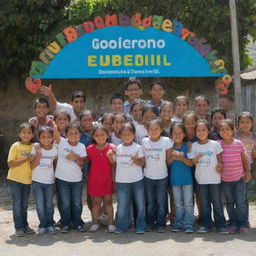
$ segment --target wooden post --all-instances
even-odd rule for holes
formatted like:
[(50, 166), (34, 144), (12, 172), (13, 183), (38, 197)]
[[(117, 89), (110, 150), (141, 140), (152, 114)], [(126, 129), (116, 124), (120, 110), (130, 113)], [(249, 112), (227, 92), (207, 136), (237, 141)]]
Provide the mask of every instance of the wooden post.
[(242, 108), (242, 100), (241, 89), (240, 68), (239, 50), (238, 31), (237, 25), (236, 8), (236, 4), (235, 0), (229, 0), (230, 11), (231, 17), (231, 28), (232, 46), (233, 66), (233, 72), (234, 76), (233, 77), (235, 93), (235, 110), (237, 114), (241, 112)]

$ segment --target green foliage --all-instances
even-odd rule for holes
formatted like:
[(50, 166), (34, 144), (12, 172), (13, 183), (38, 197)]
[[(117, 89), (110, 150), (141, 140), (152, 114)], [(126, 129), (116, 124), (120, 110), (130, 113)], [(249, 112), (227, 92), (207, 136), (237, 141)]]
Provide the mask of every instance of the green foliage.
[[(65, 0), (10, 0), (8, 1), (2, 1), (0, 16), (0, 36), (3, 52), (0, 63), (1, 79), (5, 76), (15, 75), (22, 78), (28, 74), (32, 60), (36, 59), (45, 46), (52, 41), (57, 33), (68, 25), (77, 25), (91, 19), (96, 16), (105, 16), (105, 14), (122, 13), (130, 15), (139, 12), (145, 17), (149, 15), (161, 15), (166, 18), (175, 19), (183, 23), (185, 27), (196, 33), (200, 37), (204, 37), (218, 52), (218, 57), (223, 58), (230, 73), (232, 73), (231, 29), (230, 20), (230, 14), (228, 1), (218, 0), (167, 0), (163, 1), (151, 0), (130, 1), (124, 0), (76, 0), (72, 2)], [(256, 40), (256, 0), (236, 0), (237, 4), (237, 10), (241, 64), (241, 68), (244, 69), (252, 62), (246, 52), (245, 47), (248, 42), (247, 35), (249, 34)]]

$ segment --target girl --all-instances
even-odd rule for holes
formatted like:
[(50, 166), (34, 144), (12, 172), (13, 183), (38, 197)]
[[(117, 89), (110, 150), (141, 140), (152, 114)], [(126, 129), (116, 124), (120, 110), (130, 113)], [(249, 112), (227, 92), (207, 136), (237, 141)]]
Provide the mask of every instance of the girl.
[[(39, 235), (47, 233), (52, 234), (58, 233), (54, 227), (53, 215), (54, 213), (53, 199), (54, 193), (54, 184), (55, 180), (54, 173), (53, 163), (57, 156), (57, 148), (55, 144), (53, 144), (54, 136), (52, 127), (44, 127), (40, 127), (38, 131), (38, 136), (39, 144), (35, 144), (32, 149), (31, 154), (35, 155), (35, 159), (31, 162), (32, 172), (32, 186), (36, 203), (37, 213), (40, 223), (38, 231)], [(55, 123), (55, 130), (57, 130)]]
[(170, 136), (170, 129), (172, 122), (172, 120), (174, 112), (174, 107), (172, 103), (168, 101), (164, 101), (160, 108), (160, 115), (159, 115), (162, 120), (163, 125), (165, 134), (168, 136)]
[(196, 136), (198, 137), (199, 141), (192, 144), (192, 148), (191, 152), (190, 157), (192, 161), (196, 166), (195, 176), (197, 181), (199, 185), (199, 189), (201, 201), (201, 227), (196, 231), (199, 233), (206, 233), (210, 231), (213, 227), (213, 223), (211, 215), (211, 209), (213, 204), (214, 221), (217, 231), (221, 234), (229, 234), (226, 228), (222, 202), (221, 199), (221, 179), (220, 175), (222, 167), (221, 162), (221, 157), (220, 153), (223, 151), (221, 147), (218, 142), (207, 139), (210, 132), (210, 126), (208, 121), (202, 119), (197, 121), (196, 128)]
[(211, 132), (211, 138), (214, 140), (220, 140), (221, 138), (221, 137), (218, 132), (218, 128), (219, 124), (222, 120), (226, 119), (226, 112), (221, 108), (216, 108), (211, 111), (211, 127), (212, 125)]
[(132, 120), (132, 121), (136, 127), (137, 124), (142, 124), (142, 112), (144, 101), (140, 99), (138, 99), (134, 101), (131, 105), (130, 109), (130, 113)]
[(210, 102), (209, 101), (205, 96), (201, 95), (199, 96), (197, 96), (194, 101), (194, 109), (196, 113), (197, 114), (199, 119), (207, 119), (205, 120), (210, 121), (210, 117), (208, 113), (209, 109)]
[(189, 108), (189, 102), (187, 97), (185, 96), (177, 96), (174, 101), (174, 110), (175, 114), (172, 121), (177, 121), (182, 122), (182, 119), (184, 114)]
[(144, 188), (143, 173), (142, 168), (145, 164), (145, 160), (142, 148), (141, 146), (133, 142), (135, 135), (135, 126), (131, 123), (127, 123), (122, 126), (120, 133), (121, 132), (122, 144), (118, 145), (116, 149), (115, 159), (116, 163), (116, 172), (115, 176), (117, 195), (118, 204), (117, 208), (116, 229), (115, 233), (121, 233), (125, 232), (129, 229), (130, 225), (130, 212), (126, 209), (130, 209), (132, 206), (132, 199), (134, 199), (137, 216), (135, 216), (136, 222), (136, 233), (140, 234), (144, 233), (145, 225), (145, 209)]
[(10, 182), (10, 189), (11, 195), (13, 202), (13, 219), (16, 232), (15, 233), (16, 236), (23, 236), (26, 234), (31, 234), (35, 233), (34, 230), (29, 227), (27, 220), (27, 215), (28, 201), (30, 192), (31, 182), (31, 172), (32, 172), (30, 164), (34, 157), (30, 153), (32, 148), (32, 144), (31, 142), (34, 136), (34, 126), (28, 123), (22, 123), (19, 128), (19, 141), (14, 143), (11, 147), (9, 153), (7, 162), (9, 169), (7, 178)]
[(226, 199), (227, 209), (228, 214), (230, 223), (229, 232), (233, 234), (238, 231), (241, 233), (247, 232), (248, 228), (248, 219), (246, 199), (245, 193), (246, 189), (246, 183), (250, 180), (251, 176), (249, 165), (246, 158), (246, 151), (242, 142), (233, 138), (234, 130), (234, 126), (231, 119), (222, 120), (219, 125), (219, 132), (222, 138), (219, 144), (223, 147), (223, 151), (221, 155), (223, 164), (223, 169), (221, 177), (223, 184)]
[(167, 196), (168, 176), (168, 172), (166, 162), (170, 162), (173, 143), (168, 137), (162, 137), (161, 134), (163, 130), (163, 126), (161, 120), (158, 118), (149, 121), (148, 126), (147, 125), (149, 137), (142, 140), (142, 146), (144, 153), (146, 161), (146, 165), (144, 169), (145, 181), (146, 198), (147, 212), (147, 232), (156, 227), (158, 232), (165, 232), (166, 223), (167, 207)]
[(115, 232), (115, 227), (113, 224), (113, 214), (112, 195), (114, 191), (112, 176), (113, 178), (112, 169), (113, 161), (112, 156), (114, 149), (114, 145), (108, 143), (109, 134), (107, 130), (101, 125), (96, 125), (93, 130), (92, 135), (94, 144), (87, 147), (88, 160), (92, 161), (91, 162), (88, 179), (88, 193), (91, 197), (92, 201), (92, 220), (93, 224), (89, 230), (90, 232), (94, 232), (98, 231), (99, 227), (98, 220), (101, 208), (102, 201), (105, 208), (105, 212), (108, 217), (108, 232)]
[(173, 195), (176, 209), (175, 210), (175, 222), (172, 231), (177, 232), (185, 230), (186, 233), (193, 233), (194, 216), (193, 215), (193, 183), (191, 170), (192, 162), (187, 156), (187, 145), (183, 141), (185, 134), (185, 128), (183, 124), (175, 121), (171, 127), (171, 135), (174, 142), (172, 160), (170, 167), (171, 171), (170, 179), (170, 183), (172, 187)]
[(66, 128), (66, 139), (59, 137), (56, 141), (58, 144), (58, 159), (55, 174), (56, 179), (56, 183), (60, 198), (61, 204), (60, 215), (61, 213), (61, 233), (67, 233), (70, 228), (72, 223), (74, 229), (81, 232), (85, 231), (84, 223), (81, 217), (83, 207), (82, 200), (82, 193), (83, 185), (82, 172), (81, 170), (85, 160), (86, 154), (85, 146), (79, 142), (81, 134), (81, 130), (80, 126), (76, 123), (70, 123)]
[(71, 120), (71, 117), (67, 111), (61, 110), (57, 110), (54, 114), (54, 121), (57, 127), (58, 131), (60, 134), (60, 136), (65, 138), (66, 136), (66, 129), (69, 124)]
[(114, 117), (112, 113), (104, 113), (102, 117), (99, 120), (99, 121), (103, 126), (105, 128), (108, 130), (109, 134), (112, 132), (113, 132), (113, 123)]
[(122, 141), (120, 137), (120, 130), (122, 126), (126, 121), (127, 123), (127, 118), (125, 114), (121, 113), (119, 114), (115, 114), (113, 120), (113, 132), (111, 134), (111, 139), (110, 139), (112, 143), (116, 146), (120, 144), (121, 144)]

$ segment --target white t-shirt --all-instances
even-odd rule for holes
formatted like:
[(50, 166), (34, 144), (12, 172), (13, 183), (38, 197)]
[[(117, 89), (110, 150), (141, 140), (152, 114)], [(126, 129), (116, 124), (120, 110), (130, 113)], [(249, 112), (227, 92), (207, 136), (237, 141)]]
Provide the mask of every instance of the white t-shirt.
[(181, 122), (182, 124), (182, 119), (181, 119), (174, 115), (172, 119), (172, 122)]
[(142, 141), (142, 147), (144, 152), (146, 163), (146, 165), (144, 169), (144, 173), (145, 177), (156, 180), (157, 179), (163, 179), (167, 177), (168, 175), (167, 165), (166, 160), (166, 151), (171, 148), (173, 147), (173, 143), (170, 138), (161, 136), (159, 140), (156, 142), (151, 141), (150, 138), (144, 138)]
[(128, 146), (124, 146), (123, 144), (118, 145), (116, 149), (115, 160), (116, 158), (116, 182), (125, 183), (130, 183), (139, 181), (143, 179), (143, 174), (142, 167), (137, 165), (132, 162), (131, 157), (132, 156), (137, 154), (138, 152), (138, 158), (142, 158), (144, 155), (143, 151), (141, 146), (133, 142), (132, 145)]
[(82, 174), (81, 167), (74, 161), (70, 161), (66, 159), (67, 155), (69, 155), (71, 151), (72, 151), (81, 157), (86, 157), (87, 155), (85, 146), (81, 143), (80, 142), (75, 146), (73, 146), (69, 144), (67, 139), (61, 138), (60, 142), (58, 146), (58, 159), (55, 173), (55, 177), (62, 180), (69, 182), (78, 182), (82, 180)]
[(122, 142), (121, 138), (118, 138), (114, 133), (113, 131), (111, 134), (111, 143), (115, 145), (116, 146), (117, 146), (122, 143)]
[[(56, 144), (53, 144), (53, 145), (52, 149), (48, 150), (46, 150), (41, 147), (40, 150), (42, 156), (38, 164), (32, 171), (32, 180), (38, 182), (46, 184), (53, 184), (55, 180), (55, 178), (53, 164), (54, 159), (57, 157), (57, 153), (58, 153)], [(35, 146), (34, 145), (31, 151), (31, 154), (36, 154)]]
[(148, 132), (144, 125), (138, 124), (134, 127), (136, 128), (136, 133), (135, 142), (141, 145), (142, 143), (143, 138), (148, 137)]
[(221, 183), (221, 175), (216, 171), (216, 167), (218, 163), (217, 157), (218, 153), (219, 155), (223, 150), (219, 143), (215, 141), (211, 140), (210, 140), (205, 144), (199, 144), (198, 142), (194, 142), (192, 145), (191, 153), (187, 154), (190, 159), (194, 158), (199, 154), (204, 154), (204, 156), (200, 158), (198, 164), (196, 164), (196, 168), (195, 175), (196, 179), (199, 184), (217, 184)]
[(74, 111), (72, 106), (70, 104), (66, 103), (61, 103), (57, 102), (57, 104), (56, 109), (58, 110), (62, 110), (68, 112), (68, 114), (69, 114), (71, 118), (71, 122), (76, 121), (77, 121), (78, 118), (77, 117)]

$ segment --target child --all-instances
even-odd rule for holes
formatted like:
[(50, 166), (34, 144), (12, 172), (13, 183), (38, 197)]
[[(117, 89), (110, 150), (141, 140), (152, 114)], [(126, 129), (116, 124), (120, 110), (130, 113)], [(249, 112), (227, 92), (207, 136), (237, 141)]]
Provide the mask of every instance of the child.
[(122, 141), (120, 137), (120, 130), (122, 126), (126, 121), (127, 123), (127, 118), (125, 114), (121, 113), (117, 114), (115, 114), (113, 120), (113, 132), (111, 134), (111, 139), (110, 137), (111, 143), (112, 143), (116, 146), (120, 144), (121, 144)]
[(57, 156), (57, 148), (55, 144), (53, 144), (54, 137), (53, 128), (44, 126), (46, 127), (40, 127), (38, 131), (38, 136), (39, 144), (35, 144), (32, 149), (31, 154), (35, 155), (35, 159), (31, 162), (32, 172), (32, 186), (36, 203), (37, 214), (40, 221), (39, 229), (38, 230), (38, 234), (41, 235), (46, 233), (53, 234), (58, 233), (54, 227), (54, 223), (53, 219), (54, 209), (53, 202), (55, 177), (54, 176), (54, 170), (53, 163)]
[(131, 104), (141, 97), (142, 93), (143, 93), (141, 87), (141, 81), (138, 79), (134, 78), (130, 78), (125, 84), (125, 94), (127, 97), (127, 101), (124, 102), (124, 106), (123, 111), (125, 114), (129, 114), (130, 110), (130, 108)]
[(108, 130), (109, 134), (112, 132), (113, 132), (113, 127), (114, 115), (111, 113), (104, 113), (100, 119), (99, 120), (99, 121), (102, 125), (104, 128)]
[(172, 121), (182, 122), (182, 119), (184, 114), (189, 108), (189, 102), (187, 97), (180, 95), (182, 96), (177, 96), (174, 101), (174, 110), (175, 116), (174, 114), (173, 119)]
[(173, 143), (168, 137), (162, 137), (161, 134), (163, 130), (163, 126), (161, 120), (158, 118), (149, 121), (148, 126), (147, 126), (149, 137), (142, 140), (142, 146), (144, 153), (146, 161), (146, 165), (144, 169), (145, 180), (146, 202), (147, 211), (146, 215), (147, 223), (147, 232), (156, 227), (158, 232), (165, 232), (166, 225), (167, 205), (167, 196), (168, 176), (168, 172), (166, 162), (170, 162)]
[(211, 139), (216, 140), (216, 141), (221, 139), (221, 137), (218, 132), (218, 128), (219, 124), (222, 120), (226, 119), (226, 112), (221, 108), (216, 108), (211, 111), (211, 127), (212, 125), (211, 131), (211, 135), (210, 133)]
[(58, 110), (54, 112), (54, 121), (57, 127), (58, 131), (61, 134), (59, 135), (65, 138), (66, 136), (66, 129), (69, 124), (71, 120), (71, 118), (67, 111), (62, 110)]
[(243, 233), (248, 231), (248, 217), (246, 199), (245, 193), (246, 191), (246, 184), (251, 178), (250, 168), (246, 158), (246, 151), (244, 146), (241, 141), (237, 140), (233, 138), (234, 130), (234, 126), (231, 119), (227, 119), (221, 121), (219, 125), (219, 132), (222, 138), (219, 144), (223, 147), (223, 151), (221, 155), (223, 164), (223, 169), (221, 177), (224, 189), (230, 225), (229, 232), (233, 234), (238, 232)]
[(165, 84), (161, 81), (153, 81), (150, 85), (150, 90), (149, 94), (151, 95), (151, 100), (147, 101), (146, 105), (152, 107), (157, 107), (159, 111), (161, 105), (163, 104), (163, 100), (162, 98), (165, 93)]
[(82, 172), (81, 170), (85, 160), (86, 154), (85, 146), (79, 142), (81, 134), (81, 130), (80, 126), (76, 123), (70, 123), (66, 129), (66, 139), (61, 137), (56, 141), (58, 144), (58, 159), (55, 174), (56, 179), (56, 183), (60, 198), (61, 204), (61, 225), (62, 223), (61, 233), (67, 233), (71, 227), (71, 222), (74, 229), (81, 232), (85, 232), (84, 223), (81, 217), (83, 207), (82, 200), (82, 193), (83, 185)]
[(195, 176), (197, 181), (199, 185), (200, 197), (202, 206), (201, 207), (201, 226), (196, 232), (203, 234), (208, 232), (212, 229), (213, 225), (211, 214), (212, 210), (211, 209), (213, 205), (214, 223), (217, 229), (218, 233), (223, 234), (228, 234), (226, 227), (221, 198), (221, 178), (220, 174), (222, 169), (221, 158), (220, 154), (223, 150), (218, 142), (207, 139), (210, 132), (210, 126), (207, 120), (202, 119), (197, 121), (196, 128), (196, 136), (198, 137), (199, 141), (192, 144), (192, 148), (190, 156), (193, 162), (196, 166)]
[(70, 104), (66, 103), (61, 103), (57, 102), (57, 101), (54, 94), (52, 90), (52, 85), (49, 85), (49, 87), (43, 85), (40, 89), (40, 93), (47, 96), (49, 100), (52, 110), (63, 110), (68, 112), (71, 118), (71, 121), (79, 121), (79, 116), (81, 112), (85, 109), (86, 99), (86, 95), (81, 91), (73, 91), (71, 95), (71, 99)]
[(123, 95), (119, 93), (114, 93), (116, 94), (113, 94), (110, 101), (112, 113), (114, 114), (118, 114), (123, 113), (124, 103), (124, 99)]
[(93, 144), (87, 147), (88, 160), (92, 161), (91, 162), (88, 179), (88, 193), (91, 197), (92, 201), (92, 220), (93, 224), (89, 230), (90, 232), (94, 232), (98, 231), (99, 227), (98, 220), (101, 208), (102, 201), (105, 208), (105, 212), (108, 217), (108, 232), (114, 233), (115, 227), (113, 224), (113, 214), (112, 195), (114, 191), (112, 177), (113, 179), (112, 168), (113, 163), (111, 155), (112, 156), (114, 149), (114, 145), (108, 143), (109, 134), (107, 130), (101, 125), (96, 125), (93, 130), (92, 134), (93, 140)]
[(198, 116), (198, 119), (207, 119), (205, 120), (210, 121), (210, 117), (208, 113), (209, 109), (210, 102), (209, 101), (205, 96), (201, 95), (199, 96), (197, 96), (194, 101), (194, 109)]
[(130, 114), (131, 120), (135, 126), (141, 124), (142, 124), (142, 110), (145, 102), (143, 101), (145, 100), (138, 99), (136, 100), (131, 104), (130, 109)]
[(145, 222), (145, 200), (143, 174), (142, 168), (145, 164), (145, 160), (142, 148), (141, 146), (133, 142), (135, 135), (135, 126), (131, 123), (127, 123), (122, 126), (120, 132), (122, 140), (122, 144), (118, 145), (116, 149), (115, 159), (116, 163), (116, 170), (115, 179), (116, 185), (118, 206), (117, 207), (116, 229), (115, 233), (121, 233), (125, 232), (129, 229), (130, 223), (130, 212), (126, 209), (130, 209), (132, 206), (132, 199), (134, 199), (137, 216), (135, 216), (136, 222), (136, 234), (143, 234), (146, 225)]
[(47, 115), (49, 112), (49, 103), (47, 99), (43, 98), (37, 98), (35, 102), (35, 112), (36, 116), (35, 117), (31, 117), (28, 122), (33, 125), (35, 126), (35, 130), (37, 131), (41, 126), (50, 126), (51, 128), (52, 124), (53, 116), (51, 115)]
[(144, 105), (142, 109), (142, 124), (137, 124), (136, 127), (136, 140), (135, 138), (136, 143), (137, 143), (141, 145), (142, 141), (142, 139), (148, 136), (147, 126), (150, 120), (151, 120), (157, 116), (157, 111), (158, 113), (157, 107), (151, 107)]
[(185, 230), (185, 233), (193, 233), (194, 216), (193, 215), (193, 183), (191, 171), (192, 162), (187, 156), (187, 145), (183, 141), (185, 134), (185, 128), (183, 124), (178, 122), (174, 122), (171, 127), (171, 136), (174, 142), (172, 160), (169, 167), (171, 171), (170, 182), (172, 189), (175, 205), (175, 219), (174, 226), (172, 229), (173, 232), (177, 232)]
[(7, 161), (9, 169), (7, 178), (10, 183), (10, 189), (11, 195), (13, 202), (13, 219), (16, 232), (15, 233), (16, 236), (23, 236), (26, 234), (31, 234), (35, 233), (34, 230), (29, 227), (27, 220), (27, 215), (28, 201), (30, 192), (31, 182), (31, 174), (32, 172), (30, 164), (34, 157), (30, 153), (32, 148), (32, 144), (31, 142), (34, 136), (34, 126), (28, 123), (22, 123), (19, 128), (19, 141), (14, 143), (11, 147), (9, 153)]
[(164, 129), (165, 134), (170, 137), (170, 129), (172, 122), (172, 120), (174, 112), (174, 107), (172, 103), (168, 101), (164, 101), (160, 108), (159, 115), (162, 121)]
[(92, 142), (92, 139), (91, 134), (93, 129), (93, 125), (94, 119), (92, 112), (90, 110), (86, 110), (82, 112), (79, 117), (80, 117), (80, 126), (81, 126), (83, 130), (80, 140), (81, 144), (82, 142), (85, 146), (85, 147), (89, 146)]
[(226, 113), (226, 118), (229, 118), (234, 120), (235, 119), (235, 115), (230, 111), (233, 109), (233, 100), (231, 95), (221, 95), (219, 99), (219, 107), (223, 108)]

